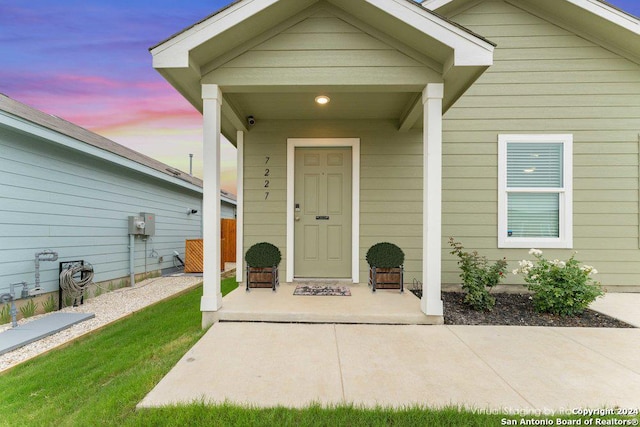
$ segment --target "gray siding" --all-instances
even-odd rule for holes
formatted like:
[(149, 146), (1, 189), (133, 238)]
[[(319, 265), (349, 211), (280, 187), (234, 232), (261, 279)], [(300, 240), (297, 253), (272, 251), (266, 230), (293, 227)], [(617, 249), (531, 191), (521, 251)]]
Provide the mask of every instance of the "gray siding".
[[(599, 279), (607, 286), (640, 286), (640, 251), (638, 247), (638, 134), (640, 130), (640, 66), (560, 27), (502, 1), (485, 1), (451, 18), (497, 43), (495, 63), (469, 90), (445, 116), (444, 129), (443, 237), (454, 236), (470, 248), (477, 249), (492, 258), (507, 256), (513, 269), (518, 259), (528, 258), (527, 249), (497, 251), (497, 136), (501, 133), (570, 133), (574, 135), (574, 250), (545, 250), (546, 255), (553, 258), (568, 258), (576, 250), (578, 260), (597, 266)], [(445, 248), (443, 275), (444, 283), (459, 283), (456, 263)], [(510, 273), (508, 283), (520, 283)]]
[(236, 205), (232, 204), (223, 200), (221, 202), (221, 218), (231, 219), (235, 219), (236, 217)]
[[(156, 234), (145, 241), (136, 238), (135, 255), (136, 273), (172, 267), (172, 254), (174, 250), (184, 255), (184, 241), (188, 238), (199, 238), (201, 234), (201, 194), (53, 143), (49, 141), (4, 127), (0, 127), (0, 292), (7, 291), (10, 283), (25, 281), (32, 285), (34, 281), (34, 254), (40, 250), (49, 249), (59, 252), (60, 260), (55, 262), (41, 262), (41, 283), (47, 292), (58, 289), (58, 261), (82, 259), (92, 264), (95, 270), (95, 281), (104, 281), (129, 276), (129, 262), (127, 217), (142, 212), (156, 213)], [(187, 208), (198, 209), (198, 214), (186, 216)], [(161, 263), (156, 255), (165, 257)]]

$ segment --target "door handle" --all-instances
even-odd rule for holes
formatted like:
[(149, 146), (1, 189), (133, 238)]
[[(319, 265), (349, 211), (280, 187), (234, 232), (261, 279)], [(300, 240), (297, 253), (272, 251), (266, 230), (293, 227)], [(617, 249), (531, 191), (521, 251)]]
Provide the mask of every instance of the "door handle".
[(296, 215), (295, 220), (296, 221), (300, 221), (300, 217), (297, 217)]

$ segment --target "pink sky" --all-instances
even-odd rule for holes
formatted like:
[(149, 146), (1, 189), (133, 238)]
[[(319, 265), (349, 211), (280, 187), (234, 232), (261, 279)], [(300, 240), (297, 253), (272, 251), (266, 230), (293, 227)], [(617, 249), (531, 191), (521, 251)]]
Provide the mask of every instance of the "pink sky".
[[(184, 171), (189, 171), (189, 154), (194, 153), (194, 175), (202, 177), (202, 119), (200, 114), (169, 85), (152, 67), (148, 48), (227, 5), (230, 0), (154, 0), (153, 5), (145, 0), (108, 0), (0, 0), (0, 44), (2, 56), (0, 71), (0, 92), (45, 112), (58, 116)], [(235, 148), (225, 140), (222, 147), (223, 189), (235, 193)], [(640, 12), (640, 0), (608, 0), (611, 4), (637, 16)]]

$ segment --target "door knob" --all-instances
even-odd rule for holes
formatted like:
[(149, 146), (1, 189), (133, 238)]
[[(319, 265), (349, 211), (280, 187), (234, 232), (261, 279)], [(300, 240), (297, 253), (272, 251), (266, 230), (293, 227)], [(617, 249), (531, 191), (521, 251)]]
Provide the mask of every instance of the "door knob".
[(295, 217), (295, 221), (299, 221), (300, 219), (300, 217)]

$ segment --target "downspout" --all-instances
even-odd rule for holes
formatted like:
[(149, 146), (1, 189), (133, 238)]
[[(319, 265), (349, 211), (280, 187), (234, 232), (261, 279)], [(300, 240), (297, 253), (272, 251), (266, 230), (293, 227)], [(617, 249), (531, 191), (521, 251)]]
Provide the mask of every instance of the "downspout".
[(135, 248), (135, 235), (133, 234), (129, 234), (129, 253), (130, 275), (130, 285), (132, 288), (135, 284), (135, 258), (134, 254)]

